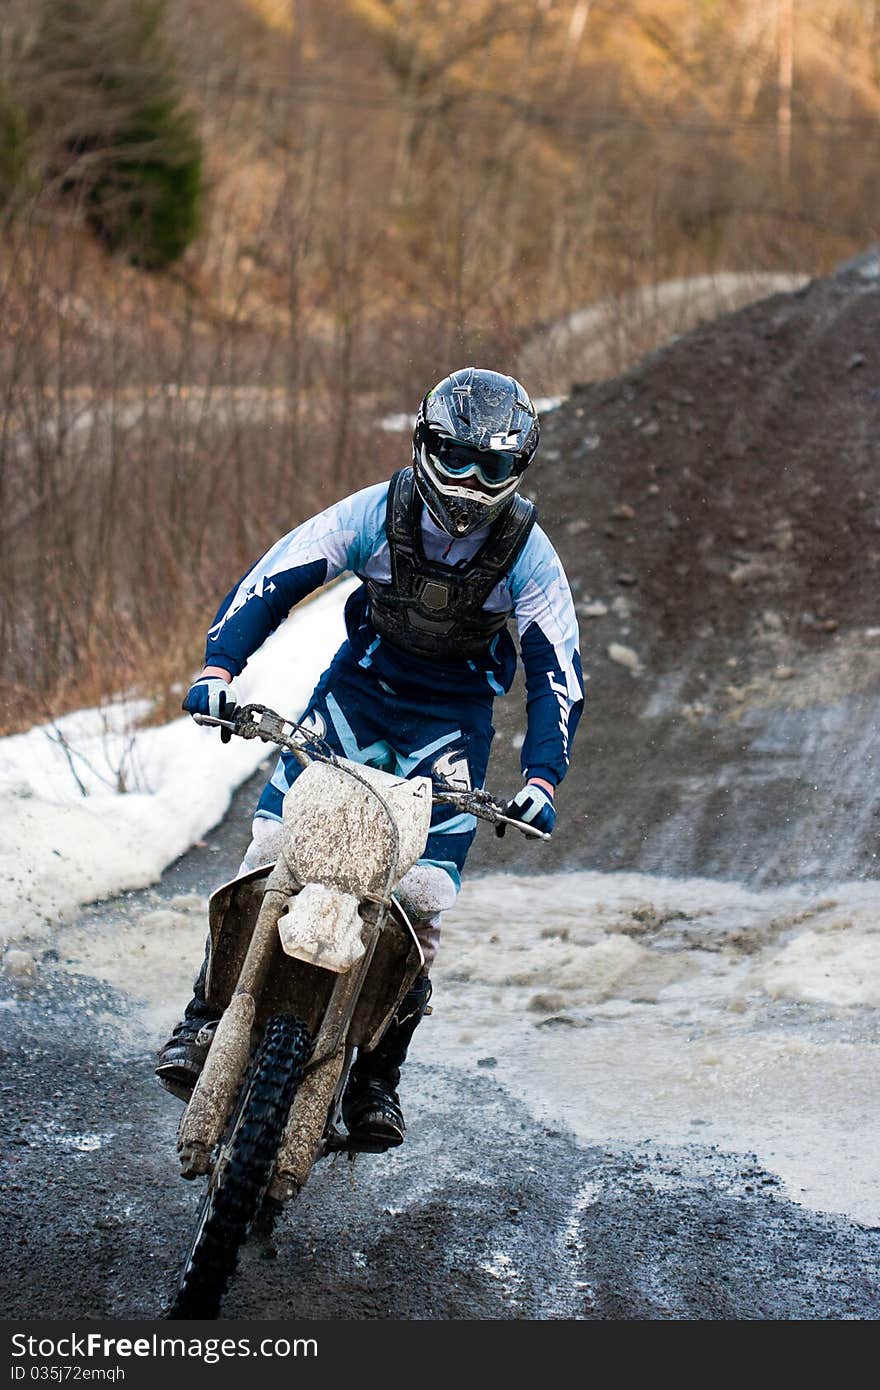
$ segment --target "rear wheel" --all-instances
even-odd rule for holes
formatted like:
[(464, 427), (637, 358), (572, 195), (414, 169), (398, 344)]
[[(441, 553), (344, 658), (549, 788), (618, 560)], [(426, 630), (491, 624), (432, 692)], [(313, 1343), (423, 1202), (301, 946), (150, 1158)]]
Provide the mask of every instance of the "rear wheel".
[(263, 1204), (290, 1109), (314, 1042), (304, 1022), (291, 1016), (277, 1016), (269, 1020), (261, 1044), (247, 1076), (229, 1129), (220, 1147), (210, 1181), (200, 1207), (195, 1236), (168, 1315), (169, 1319), (216, 1318), (222, 1296), (236, 1267), (238, 1252)]

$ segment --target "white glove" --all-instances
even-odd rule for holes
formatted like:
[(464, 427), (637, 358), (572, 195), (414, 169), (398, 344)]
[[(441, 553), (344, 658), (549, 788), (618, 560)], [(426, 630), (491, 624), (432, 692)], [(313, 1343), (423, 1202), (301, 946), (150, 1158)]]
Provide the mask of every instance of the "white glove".
[[(183, 703), (182, 708), (194, 716), (198, 714), (229, 720), (234, 716), (237, 708), (237, 693), (232, 681), (227, 682), (221, 677), (201, 677), (191, 686)], [(222, 742), (228, 742), (232, 736), (229, 730), (221, 729)]]
[[(552, 797), (540, 786), (533, 782), (529, 782), (504, 806), (505, 814), (512, 819), (532, 826), (543, 833), (552, 834), (556, 821), (556, 814)], [(503, 837), (506, 827), (503, 822), (496, 826), (496, 834)]]

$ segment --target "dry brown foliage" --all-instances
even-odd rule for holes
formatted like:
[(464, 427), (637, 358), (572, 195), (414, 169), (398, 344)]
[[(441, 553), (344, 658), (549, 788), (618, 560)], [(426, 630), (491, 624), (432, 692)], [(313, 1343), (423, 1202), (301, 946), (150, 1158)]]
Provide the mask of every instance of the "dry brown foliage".
[[(638, 286), (722, 270), (822, 271), (875, 238), (880, 180), (879, 6), (864, 0), (794, 4), (790, 154), (781, 158), (778, 10), (757, 0), (471, 0), (297, 0), (171, 0), (166, 29), (206, 143), (210, 198), (203, 235), (171, 273), (149, 276), (102, 252), (84, 228), (78, 207), (42, 186), (7, 211), (0, 254), (0, 630), (5, 727), (118, 689), (162, 690), (198, 665), (200, 639), (219, 597), (276, 536), (316, 509), (406, 460), (407, 442), (377, 428), (382, 411), (412, 410), (430, 382), (468, 360), (510, 369), (527, 360), (542, 389), (566, 389), (558, 361), (543, 381), (532, 346), (546, 324), (600, 299), (626, 306)], [(17, 29), (33, 11), (15, 0), (0, 21), (0, 90), (13, 84)], [(652, 343), (623, 313), (616, 362)]]

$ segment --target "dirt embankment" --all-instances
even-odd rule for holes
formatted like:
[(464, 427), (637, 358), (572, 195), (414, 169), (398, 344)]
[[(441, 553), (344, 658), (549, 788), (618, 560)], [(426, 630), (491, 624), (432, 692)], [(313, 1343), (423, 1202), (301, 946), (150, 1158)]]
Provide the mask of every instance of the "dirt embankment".
[[(716, 875), (762, 883), (878, 876), (880, 703), (880, 258), (871, 253), (836, 274), (698, 328), (611, 381), (576, 385), (568, 402), (544, 418), (543, 444), (533, 474), (541, 518), (565, 562), (579, 611), (588, 704), (560, 805), (562, 821), (552, 846), (528, 849), (482, 837), (472, 863), (577, 866)], [(520, 688), (498, 710), (493, 786), (515, 779), (524, 712)]]

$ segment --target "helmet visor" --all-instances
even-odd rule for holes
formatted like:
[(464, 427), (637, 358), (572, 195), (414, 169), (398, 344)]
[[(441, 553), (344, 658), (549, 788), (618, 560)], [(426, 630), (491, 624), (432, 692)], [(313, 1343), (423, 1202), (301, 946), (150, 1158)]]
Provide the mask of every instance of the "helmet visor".
[(445, 438), (431, 441), (430, 455), (434, 463), (444, 474), (457, 483), (463, 484), (471, 478), (490, 489), (502, 488), (524, 471), (523, 458), (513, 451), (483, 450)]

